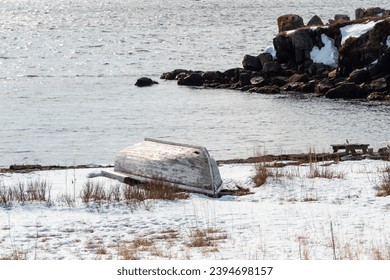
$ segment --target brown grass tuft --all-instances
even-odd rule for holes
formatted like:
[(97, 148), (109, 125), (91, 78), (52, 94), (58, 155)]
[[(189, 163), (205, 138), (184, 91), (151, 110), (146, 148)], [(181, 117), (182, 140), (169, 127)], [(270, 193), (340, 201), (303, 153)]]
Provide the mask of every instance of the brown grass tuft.
[(123, 243), (118, 245), (118, 253), (121, 259), (124, 260), (138, 260), (139, 258), (137, 255), (137, 251), (131, 246), (127, 243)]
[(252, 180), (255, 185), (255, 187), (259, 187), (263, 185), (267, 181), (268, 177), (272, 175), (265, 163), (256, 163), (255, 166), (255, 174), (252, 178)]
[(341, 172), (338, 172), (334, 171), (327, 167), (320, 167), (316, 164), (310, 164), (310, 171), (308, 175), (308, 178), (317, 178), (336, 179), (343, 179), (345, 178), (345, 174)]
[(303, 200), (303, 202), (313, 202), (318, 201), (318, 198), (314, 197), (305, 197)]
[(161, 232), (161, 235), (156, 236), (155, 239), (166, 240), (171, 240), (176, 239), (178, 238), (180, 234), (177, 230), (173, 229), (166, 229)]
[(126, 201), (144, 201), (150, 199), (175, 200), (188, 199), (190, 194), (177, 188), (174, 184), (170, 183), (164, 181), (158, 177), (155, 177), (151, 180), (141, 185), (136, 186), (126, 185), (123, 188), (123, 194)]
[(105, 255), (107, 254), (107, 250), (104, 245), (101, 245), (97, 248), (96, 253), (98, 255)]
[(9, 255), (4, 257), (0, 257), (0, 260), (27, 260), (27, 252), (26, 250), (22, 250), (16, 249)]
[(174, 184), (163, 181), (160, 177), (155, 177), (150, 181), (146, 183), (145, 183), (143, 187), (146, 193), (147, 198), (149, 199), (153, 199), (174, 200), (186, 199), (189, 197), (189, 193), (183, 191), (178, 189)]
[(205, 229), (198, 229), (190, 234), (190, 242), (186, 244), (189, 247), (217, 247), (217, 241), (220, 241), (228, 238), (226, 234), (222, 234), (221, 230), (214, 228), (209, 228)]
[(34, 181), (29, 181), (26, 183), (18, 182), (15, 186), (9, 187), (2, 185), (0, 187), (0, 205), (5, 206), (10, 206), (14, 202), (22, 202), (20, 203), (37, 201), (40, 202), (50, 202), (51, 186), (44, 180), (38, 179)]
[(106, 192), (105, 192), (103, 184), (99, 183), (100, 182), (95, 182), (88, 180), (85, 184), (82, 190), (80, 195), (83, 203), (87, 204), (91, 202), (99, 202), (103, 200), (107, 200)]
[(154, 241), (150, 239), (144, 238), (136, 238), (138, 239), (134, 239), (131, 243), (131, 246), (136, 249), (141, 249), (141, 250), (145, 248), (145, 247), (149, 247), (153, 245), (154, 245)]
[(384, 170), (382, 175), (381, 176), (381, 180), (378, 187), (379, 187), (379, 189), (377, 195), (377, 196), (382, 197), (389, 196), (390, 194), (390, 166), (387, 166)]

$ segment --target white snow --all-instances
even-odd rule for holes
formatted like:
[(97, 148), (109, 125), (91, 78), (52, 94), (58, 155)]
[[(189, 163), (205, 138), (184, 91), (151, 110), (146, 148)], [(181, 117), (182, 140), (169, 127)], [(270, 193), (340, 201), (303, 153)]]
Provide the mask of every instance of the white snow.
[(367, 21), (366, 23), (354, 24), (348, 25), (339, 29), (342, 35), (342, 39), (341, 44), (343, 45), (348, 38), (353, 37), (355, 38), (360, 36), (366, 33), (372, 29), (373, 29), (375, 25), (382, 21)]
[(322, 42), (324, 43), (324, 47), (320, 49), (316, 46), (315, 45), (310, 53), (310, 56), (314, 63), (321, 63), (332, 66), (336, 66), (337, 64), (338, 55), (338, 51), (334, 44), (334, 40), (330, 38), (324, 34), (322, 34), (321, 37)]
[[(376, 253), (385, 255), (389, 250), (390, 230), (390, 197), (378, 197), (376, 186), (388, 162), (365, 160), (354, 162), (343, 162), (325, 167), (319, 166), (337, 174), (343, 174), (344, 178), (333, 179), (317, 178), (312, 179), (307, 176), (314, 165), (289, 166), (278, 169), (281, 176), (270, 178), (262, 187), (254, 188), (251, 179), (254, 172), (253, 164), (222, 165), (220, 171), (226, 188), (238, 185), (250, 188), (253, 194), (242, 196), (224, 196), (217, 199), (198, 194), (191, 194), (189, 199), (175, 201), (149, 200), (135, 208), (121, 202), (84, 205), (79, 195), (89, 173), (97, 173), (101, 169), (84, 169), (36, 172), (25, 174), (0, 174), (0, 188), (12, 186), (31, 180), (45, 180), (51, 184), (51, 206), (44, 203), (14, 203), (9, 207), (0, 206), (0, 258), (8, 258), (17, 251), (28, 259), (56, 260), (61, 259), (123, 259), (123, 250), (134, 257), (143, 259), (334, 259), (333, 246), (337, 258), (351, 259), (374, 259)], [(189, 245), (198, 231), (207, 233), (211, 241), (207, 246), (197, 247)], [(100, 177), (89, 180), (102, 183), (106, 189), (116, 185), (116, 181)], [(75, 204), (71, 207), (65, 203), (64, 193), (71, 197), (76, 196)]]
[(276, 51), (273, 45), (268, 46), (265, 50), (265, 53), (270, 53), (275, 60), (276, 56)]
[(386, 46), (387, 45), (390, 49), (390, 34), (387, 38)]

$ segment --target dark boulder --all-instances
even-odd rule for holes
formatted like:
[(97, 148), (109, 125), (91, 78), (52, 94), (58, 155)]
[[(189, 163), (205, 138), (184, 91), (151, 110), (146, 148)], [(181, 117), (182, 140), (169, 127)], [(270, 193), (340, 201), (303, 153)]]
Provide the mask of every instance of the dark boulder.
[(287, 63), (293, 66), (298, 64), (302, 64), (306, 61), (311, 60), (310, 54), (316, 41), (316, 33), (309, 28), (303, 28), (295, 31), (289, 34), (281, 33), (276, 36), (273, 41), (274, 47), (276, 51), (276, 58), (279, 63)]
[(335, 87), (331, 89), (327, 92), (325, 96), (328, 98), (334, 99), (338, 98), (347, 99), (357, 99), (366, 98), (369, 94), (369, 90), (365, 88), (359, 86), (354, 83), (346, 82), (342, 82)]
[(263, 77), (259, 76), (255, 77), (253, 77), (250, 81), (253, 86), (257, 87), (261, 87), (265, 86), (269, 84), (268, 80)]
[(247, 70), (259, 71), (262, 69), (262, 65), (258, 56), (245, 55), (242, 62), (243, 68)]
[(282, 70), (282, 68), (280, 64), (276, 62), (268, 62), (264, 64), (263, 69), (264, 74), (269, 76), (280, 73)]
[(315, 80), (311, 80), (303, 84), (302, 88), (301, 86), (301, 91), (305, 93), (313, 93), (315, 90), (316, 82)]
[(351, 20), (350, 19), (348, 15), (342, 14), (336, 14), (334, 17), (334, 19), (330, 19), (328, 20), (329, 24), (333, 25), (339, 23), (347, 22)]
[(304, 63), (306, 60), (310, 60), (310, 53), (313, 48), (314, 44), (314, 39), (311, 33), (311, 29), (299, 29), (290, 35), (293, 47), (294, 47), (295, 58), (295, 62), (298, 64)]
[(390, 89), (389, 80), (384, 77), (372, 81), (368, 86), (372, 91), (383, 91), (389, 89)]
[(367, 82), (370, 78), (369, 72), (365, 69), (364, 68), (362, 69), (356, 69), (352, 71), (347, 79), (348, 81), (353, 82), (359, 84), (365, 82)]
[(371, 78), (372, 79), (376, 79), (378, 75), (384, 76), (385, 75), (390, 74), (390, 66), (389, 68), (390, 62), (390, 47), (383, 55), (379, 57), (378, 61), (375, 63), (370, 64), (367, 68), (367, 70)]
[(178, 79), (178, 85), (193, 86), (202, 86), (205, 81), (201, 74), (196, 73), (192, 73), (192, 74), (186, 76)]
[(296, 92), (300, 92), (302, 88), (304, 85), (304, 83), (300, 82), (291, 82), (289, 83), (288, 83), (284, 86), (282, 88), (283, 91), (289, 92), (293, 91)]
[(326, 79), (319, 81), (315, 86), (315, 87), (314, 91), (319, 95), (323, 95), (327, 93), (332, 87), (333, 89), (333, 84), (327, 79)]
[(287, 84), (288, 82), (288, 78), (280, 76), (276, 76), (271, 79), (271, 84), (276, 86), (281, 87)]
[(251, 85), (251, 80), (252, 76), (248, 73), (246, 72), (242, 72), (239, 77), (239, 86), (241, 87)]
[(317, 75), (321, 75), (325, 73), (324, 72), (329, 70), (331, 67), (322, 63), (313, 63), (307, 68), (306, 72), (311, 76)]
[(177, 79), (177, 75), (181, 74), (182, 73), (189, 74), (191, 71), (183, 69), (176, 69), (170, 72), (163, 73), (160, 78), (160, 79), (173, 80)]
[(240, 80), (239, 79), (240, 72), (244, 69), (240, 68), (231, 68), (233, 69), (229, 69), (223, 72), (223, 74), (229, 81), (230, 82), (236, 83)]
[[(345, 42), (344, 46), (340, 49), (339, 56), (339, 73), (343, 76), (348, 76), (355, 69), (363, 68), (375, 60), (374, 58), (380, 56), (380, 50), (377, 48), (368, 49), (366, 45), (368, 41), (368, 35), (364, 35), (358, 38), (350, 38)], [(370, 59), (368, 61), (367, 59), (369, 55)]]
[[(387, 39), (390, 34), (390, 18), (376, 23), (376, 25), (367, 33), (357, 38), (348, 38), (339, 51), (339, 74), (343, 76), (348, 76), (353, 70), (366, 67), (373, 67), (373, 72), (381, 72), (381, 69), (374, 69), (377, 67), (381, 67), (381, 65), (371, 66), (373, 62), (385, 55), (389, 50), (385, 44)], [(370, 74), (372, 76), (376, 76), (376, 74)]]
[(288, 82), (292, 83), (295, 82), (308, 82), (309, 78), (309, 75), (306, 73), (302, 74), (295, 74), (289, 77)]
[(223, 81), (224, 76), (221, 72), (217, 71), (207, 71), (203, 73), (202, 76), (205, 80), (212, 82), (221, 82), (222, 79)]
[(365, 9), (359, 8), (355, 10), (355, 19), (359, 19), (364, 17), (365, 15)]
[(135, 86), (140, 87), (144, 87), (151, 86), (155, 84), (157, 84), (159, 83), (147, 77), (142, 77), (140, 78), (136, 81)]
[(279, 33), (285, 31), (293, 30), (304, 26), (303, 19), (299, 15), (291, 14), (286, 14), (288, 15), (283, 15), (278, 17), (277, 20)]
[(257, 88), (256, 93), (269, 94), (276, 94), (280, 93), (280, 89), (274, 86), (263, 86), (265, 87), (261, 87)]
[(269, 53), (261, 53), (258, 57), (262, 66), (266, 63), (268, 62), (272, 62), (273, 60), (273, 58), (271, 54)]
[(379, 7), (370, 7), (372, 8), (365, 9), (359, 8), (355, 10), (355, 18), (358, 19), (364, 18), (367, 17), (377, 17), (388, 14), (386, 13), (387, 11)]
[(279, 63), (290, 63), (295, 64), (295, 54), (294, 49), (291, 38), (287, 36), (284, 34), (279, 34), (273, 39), (273, 43), (276, 53), (276, 58)]
[(335, 22), (346, 21), (350, 21), (350, 17), (348, 15), (342, 14), (337, 14), (334, 16), (334, 20)]
[(307, 26), (322, 26), (324, 25), (321, 19), (321, 18), (316, 15), (312, 17), (307, 24)]
[(368, 100), (373, 101), (381, 101), (390, 100), (390, 95), (388, 93), (380, 92), (372, 92), (367, 98)]
[(308, 68), (307, 70), (306, 70), (309, 75), (312, 76), (317, 74), (317, 68), (316, 63), (312, 63)]

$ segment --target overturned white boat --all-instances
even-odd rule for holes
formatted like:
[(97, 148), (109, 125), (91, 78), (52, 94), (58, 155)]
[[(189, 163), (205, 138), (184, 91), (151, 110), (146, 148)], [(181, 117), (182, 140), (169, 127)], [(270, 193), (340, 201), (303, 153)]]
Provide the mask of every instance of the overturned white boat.
[(222, 187), (222, 182), (217, 164), (210, 156), (206, 148), (199, 146), (175, 143), (147, 138), (142, 142), (138, 143), (128, 147), (119, 152), (115, 159), (114, 171), (103, 171), (103, 175), (120, 181), (124, 183), (127, 183), (133, 180), (143, 182), (152, 180), (156, 178), (168, 182), (181, 189), (210, 195), (217, 196)]

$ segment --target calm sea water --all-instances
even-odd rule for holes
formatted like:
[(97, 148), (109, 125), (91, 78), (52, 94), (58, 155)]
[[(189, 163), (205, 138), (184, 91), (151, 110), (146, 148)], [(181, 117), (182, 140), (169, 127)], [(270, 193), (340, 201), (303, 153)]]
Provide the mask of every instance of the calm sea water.
[(149, 88), (137, 88), (133, 85), (138, 77), (148, 76), (158, 80), (161, 73), (178, 68), (197, 70), (223, 70), (240, 66), (244, 54), (258, 54), (270, 44), (277, 31), (276, 17), (288, 13), (299, 13), (306, 22), (316, 13), (325, 21), (337, 13), (345, 13), (353, 17), (355, 8), (375, 6), (386, 7), (387, 1), (307, 1), (199, 0), (153, 0), (149, 1), (133, 0), (0, 0), (0, 167), (16, 163), (65, 164), (112, 163), (117, 151), (146, 137), (151, 137), (206, 146), (216, 159), (223, 159), (252, 156), (258, 149), (273, 152), (299, 152), (314, 148), (318, 151), (329, 151), (331, 143), (343, 143), (347, 138), (351, 142), (365, 142), (377, 147), (389, 144), (388, 122), (390, 115), (388, 106), (311, 98), (307, 96), (270, 96), (223, 90), (202, 90), (176, 86), (176, 82), (159, 80), (160, 84)]

